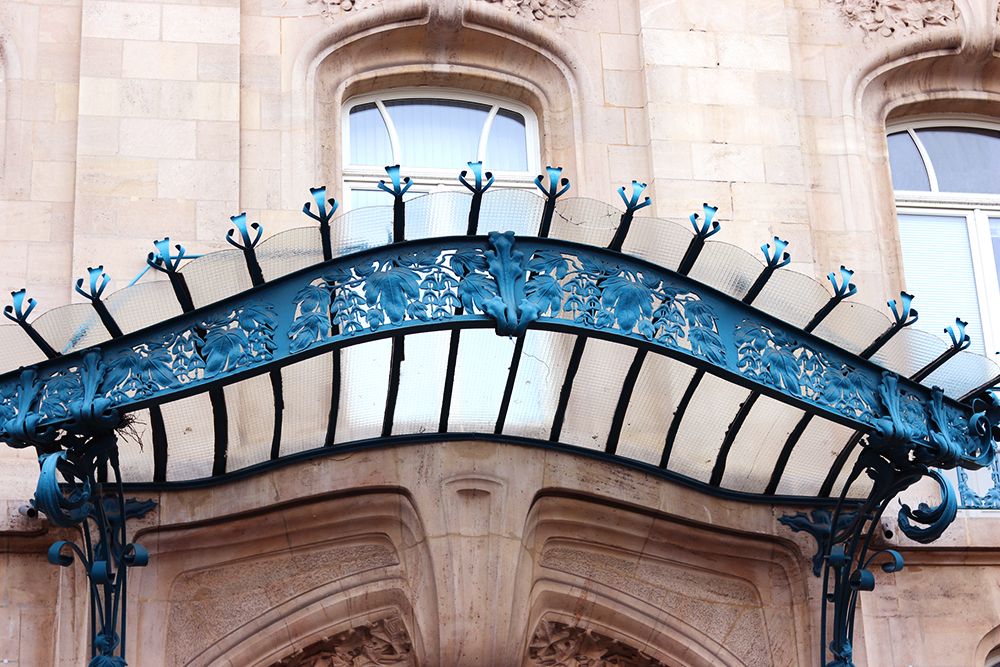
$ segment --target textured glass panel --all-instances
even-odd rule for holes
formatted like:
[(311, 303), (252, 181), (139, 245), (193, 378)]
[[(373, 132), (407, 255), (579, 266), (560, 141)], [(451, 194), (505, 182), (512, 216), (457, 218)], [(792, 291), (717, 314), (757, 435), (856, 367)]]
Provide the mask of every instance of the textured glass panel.
[(357, 345), (343, 349), (341, 355), (343, 373), (341, 383), (342, 388), (336, 437), (337, 443), (380, 437), (384, 420), (390, 367), (392, 342), (389, 338)]
[(60, 307), (44, 313), (32, 322), (32, 326), (55, 350), (63, 354), (95, 345), (110, 339), (110, 335), (102, 323), (93, 307), (88, 303), (79, 303)]
[(620, 222), (622, 211), (601, 201), (585, 198), (573, 197), (558, 200), (552, 222), (550, 237), (602, 247), (608, 246)]
[(894, 190), (930, 191), (928, 176), (919, 152), (909, 133), (904, 131), (890, 134), (887, 137), (890, 165)]
[(801, 328), (810, 322), (815, 314), (828, 302), (832, 295), (826, 287), (810, 276), (787, 270), (777, 270), (771, 277), (753, 302), (753, 306), (788, 323)]
[(227, 459), (227, 472), (270, 460), (275, 410), (270, 375), (264, 374), (224, 387), (228, 414), (229, 444)]
[(393, 213), (390, 201), (390, 206), (383, 206), (355, 209), (331, 221), (331, 236), (333, 256), (337, 257), (369, 248), (387, 245), (392, 242), (392, 227)]
[(249, 289), (252, 285), (245, 259), (241, 251), (234, 250), (222, 250), (205, 255), (186, 264), (181, 270), (195, 306), (202, 307)]
[(471, 203), (471, 194), (467, 192), (451, 191), (444, 191), (433, 193), (416, 198), (406, 205), (406, 236), (408, 240), (415, 239), (465, 234), (468, 226), (468, 216)]
[[(831, 496), (836, 497), (841, 493), (862, 450), (862, 446), (858, 444), (851, 451), (847, 459), (845, 464), (831, 490)], [(869, 476), (862, 474), (853, 482), (848, 494), (848, 498), (864, 498), (869, 492), (872, 486), (872, 481)], [(933, 506), (936, 506), (939, 501), (939, 496), (935, 494)], [(898, 498), (893, 502), (898, 502)]]
[(487, 143), (485, 158), (485, 167), (490, 170), (501, 171), (526, 171), (528, 166), (525, 118), (520, 114), (506, 109), (499, 109), (493, 121)]
[(349, 115), (350, 139), (350, 163), (360, 165), (373, 165), (380, 166), (389, 165), (394, 163), (389, 135), (381, 114), (373, 102), (352, 107)]
[(453, 392), (449, 430), (486, 433), (492, 433), (496, 423), (515, 344), (514, 339), (498, 336), (490, 329), (462, 331), (461, 336)]
[(940, 386), (948, 396), (958, 398), (983, 385), (1000, 375), (1000, 369), (994, 361), (985, 357), (964, 350), (948, 361), (941, 367), (932, 373), (923, 383), (928, 386)]
[(939, 337), (926, 331), (914, 328), (918, 324), (913, 327), (907, 328), (899, 332), (872, 357), (872, 361), (887, 369), (906, 377), (911, 376), (931, 362), (947, 349), (949, 345)]
[[(303, 268), (323, 262), (322, 243), (318, 224), (312, 227), (305, 227), (284, 231), (261, 241), (256, 248), (256, 253), (264, 278), (269, 281)], [(340, 253), (334, 248), (334, 256)]]
[(989, 220), (989, 224), (993, 255), (996, 272), (1000, 277), (1000, 218), (992, 217)]
[(154, 466), (149, 410), (141, 410), (132, 413), (134, 432), (140, 437), (137, 443), (132, 437), (123, 435), (118, 438), (120, 466), (123, 482), (148, 482), (152, 480), (154, 475)]
[(161, 410), (166, 430), (168, 446), (167, 468), (166, 475), (167, 481), (178, 481), (210, 477), (212, 472), (214, 456), (213, 411), (208, 393), (203, 393), (161, 405)]
[(485, 234), (491, 231), (512, 231), (520, 235), (536, 235), (545, 201), (537, 192), (529, 190), (501, 189), (494, 187), (483, 195), (479, 224), (479, 234)]
[(742, 249), (728, 243), (716, 242), (709, 240), (705, 244), (689, 274), (691, 278), (716, 288), (736, 298), (742, 298), (753, 284), (763, 267), (762, 262)]
[(446, 331), (408, 335), (404, 341), (404, 360), (401, 366), (399, 388), (393, 423), (393, 435), (435, 432), (439, 425), (451, 333)]
[(142, 282), (115, 292), (105, 302), (108, 309), (121, 329), (126, 333), (156, 324), (168, 318), (183, 313), (169, 280), (164, 279), (147, 282)]
[(46, 359), (45, 355), (19, 326), (15, 324), (0, 325), (0, 370), (7, 371), (42, 361)]
[(938, 190), (944, 192), (964, 192), (1000, 194), (1000, 132), (980, 129), (955, 127), (919, 129), (915, 132), (926, 150), (938, 181)]
[(693, 368), (681, 362), (656, 354), (647, 354), (635, 386), (625, 418), (617, 451), (619, 455), (658, 465), (661, 458), (666, 436), (675, 411), (694, 372)]
[[(285, 396), (281, 448), (281, 454), (285, 455), (317, 448), (324, 445), (331, 411), (331, 396), (334, 384), (333, 365), (333, 352), (287, 366), (281, 370)], [(341, 392), (348, 392), (350, 388), (341, 377), (340, 384)], [(340, 406), (340, 397), (336, 401)]]
[(967, 331), (972, 341), (971, 350), (981, 353), (985, 352), (984, 340), (967, 226), (965, 217), (899, 214), (899, 227), (907, 291), (915, 295), (914, 307), (919, 313), (919, 320), (914, 326), (944, 337), (943, 329), (954, 324), (956, 316), (968, 321)]
[(708, 482), (728, 426), (737, 413), (740, 405), (748, 396), (748, 390), (715, 376), (706, 374), (701, 381), (680, 423), (668, 467), (671, 470), (700, 481)]
[(835, 460), (854, 432), (849, 428), (822, 418), (814, 417), (809, 423), (789, 457), (784, 473), (777, 488), (777, 493), (787, 495), (816, 495)]
[(491, 106), (465, 101), (436, 99), (388, 100), (385, 107), (395, 127), (400, 145), (400, 160), (405, 173), (405, 168), (440, 168), (460, 170), (468, 161), (476, 158), (481, 133)]
[(504, 429), (505, 434), (546, 440), (550, 437), (552, 423), (570, 355), (576, 337), (569, 334), (532, 330), (525, 333), (525, 340)]
[(818, 325), (814, 332), (818, 336), (850, 352), (859, 353), (864, 350), (890, 326), (890, 320), (885, 314), (863, 304), (842, 302)]
[(762, 493), (766, 487), (787, 437), (803, 415), (804, 411), (766, 396), (760, 396), (745, 419), (732, 445), (726, 461), (726, 467), (721, 484), (723, 488), (752, 493)]
[(635, 355), (634, 348), (594, 338), (587, 341), (567, 407), (565, 419), (560, 438), (561, 442), (593, 449), (603, 450), (606, 446), (609, 430), (621, 391), (624, 378)]
[(669, 220), (639, 216), (634, 219), (623, 246), (623, 252), (652, 262), (665, 268), (676, 269), (679, 265), (693, 236), (692, 228)]

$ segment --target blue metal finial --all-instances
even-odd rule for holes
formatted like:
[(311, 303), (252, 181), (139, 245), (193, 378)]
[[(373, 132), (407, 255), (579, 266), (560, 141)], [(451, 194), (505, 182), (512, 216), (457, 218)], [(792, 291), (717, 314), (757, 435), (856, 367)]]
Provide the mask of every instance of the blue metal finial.
[(378, 182), (378, 188), (397, 198), (401, 198), (409, 189), (413, 185), (410, 177), (400, 177), (400, 165), (396, 165), (386, 166), (385, 169), (392, 183), (392, 188), (389, 187), (383, 179)]
[(651, 199), (647, 196), (640, 203), (640, 198), (647, 187), (647, 184), (632, 179), (631, 184), (632, 190), (631, 197), (626, 196), (626, 190), (624, 186), (618, 188), (618, 193), (626, 207), (626, 212), (634, 213), (636, 211), (651, 205)]
[(486, 182), (482, 181), (484, 174), (481, 161), (471, 161), (467, 163), (474, 177), (474, 185), (466, 181), (467, 170), (462, 170), (459, 175), (459, 181), (472, 192), (466, 235), (473, 235), (477, 233), (483, 194), (494, 184), (494, 176), (490, 171), (485, 172)]
[[(330, 221), (340, 205), (334, 198), (326, 200), (326, 188), (322, 186), (309, 189), (317, 206), (318, 215), (311, 213), (311, 202), (304, 203), (302, 211), (308, 216), (319, 222), (324, 260), (329, 261), (332, 257), (332, 247), (330, 231)], [(328, 212), (327, 204), (331, 205)]]
[(640, 201), (643, 191), (647, 188), (647, 184), (632, 179), (632, 190), (631, 197), (627, 196), (625, 186), (619, 187), (618, 193), (627, 208), (622, 215), (618, 226), (608, 248), (620, 252), (628, 234), (635, 212), (652, 204), (651, 199), (647, 197)]
[[(317, 206), (318, 215), (311, 212), (311, 202), (306, 202), (303, 206), (302, 210), (304, 214), (321, 223), (328, 223), (339, 207), (339, 204), (335, 198), (326, 199), (326, 187), (322, 187), (310, 188), (310, 192)], [(331, 207), (328, 213), (327, 209), (327, 203)]]
[(775, 269), (783, 267), (789, 264), (791, 260), (790, 254), (783, 251), (788, 247), (788, 242), (781, 239), (777, 236), (773, 236), (773, 243), (774, 245), (773, 254), (771, 244), (762, 244), (760, 247), (763, 252), (766, 262), (768, 268)]
[(549, 236), (551, 224), (555, 209), (557, 199), (566, 193), (570, 188), (570, 181), (566, 178), (561, 178), (562, 167), (545, 166), (548, 177), (548, 186), (543, 186), (543, 175), (538, 175), (534, 181), (535, 185), (546, 197), (546, 202), (539, 225), (538, 236), (545, 238)]
[[(491, 171), (483, 172), (481, 161), (471, 161), (467, 163), (474, 177), (474, 185), (469, 183), (466, 179), (466, 176), (469, 172), (465, 170), (461, 171), (459, 177), (459, 181), (474, 194), (482, 194), (493, 185), (495, 179)], [(484, 174), (486, 179), (485, 186), (483, 181)]]
[[(854, 295), (857, 291), (857, 287), (851, 282), (854, 272), (841, 264), (839, 272), (831, 272), (827, 276), (833, 287), (835, 296), (838, 300), (842, 300)], [(838, 282), (838, 276), (839, 274), (840, 282)]]
[(178, 243), (174, 247), (177, 251), (177, 255), (171, 255), (170, 238), (166, 236), (164, 239), (154, 241), (156, 252), (150, 252), (147, 257), (147, 264), (152, 268), (158, 271), (166, 273), (173, 273), (177, 271), (182, 261), (186, 255), (186, 250)]
[(18, 324), (44, 354), (51, 359), (60, 355), (26, 320), (35, 308), (37, 304), (36, 300), (26, 296), (26, 289), (22, 289), (11, 292), (12, 304), (5, 306), (3, 310), (5, 317)]
[(704, 219), (696, 213), (692, 213), (689, 218), (697, 237), (703, 240), (717, 233), (721, 228), (720, 223), (714, 219), (719, 208), (703, 202)]
[(944, 332), (949, 334), (953, 347), (959, 350), (964, 350), (971, 346), (971, 340), (966, 332), (967, 322), (956, 317), (954, 325), (945, 328)]
[[(226, 241), (238, 249), (245, 250), (255, 248), (262, 235), (263, 230), (259, 223), (254, 222), (247, 226), (247, 215), (244, 211), (243, 213), (229, 218), (237, 229), (232, 229), (227, 232)], [(242, 238), (242, 244), (236, 241), (234, 235), (237, 230)], [(255, 236), (251, 239), (251, 230), (255, 231)]]
[(400, 178), (400, 164), (384, 167), (392, 182), (392, 188), (388, 187), (383, 179), (378, 182), (378, 188), (394, 196), (393, 213), (393, 242), (397, 243), (405, 240), (405, 205), (403, 197), (413, 184), (409, 177)]
[(105, 273), (103, 265), (100, 266), (87, 268), (89, 279), (89, 291), (83, 289), (84, 279), (82, 278), (77, 279), (75, 286), (75, 291), (82, 296), (92, 301), (99, 300), (110, 282), (110, 277)]
[[(11, 292), (12, 300), (12, 305), (5, 306), (3, 311), (5, 316), (9, 319), (19, 324), (26, 323), (28, 317), (35, 308), (37, 304), (36, 300), (30, 297), (26, 297), (26, 289), (23, 288), (19, 290)], [(27, 304), (27, 308), (23, 307)]]
[(898, 304), (901, 308), (897, 309), (897, 299), (889, 300), (887, 304), (891, 310), (896, 325), (900, 327), (908, 326), (914, 323), (918, 320), (918, 311), (911, 306), (914, 296), (901, 290)]
[(566, 193), (571, 187), (570, 181), (566, 178), (560, 178), (564, 168), (560, 167), (546, 166), (546, 171), (548, 175), (548, 186), (543, 186), (543, 175), (536, 176), (534, 183), (542, 192), (547, 198), (556, 199)]

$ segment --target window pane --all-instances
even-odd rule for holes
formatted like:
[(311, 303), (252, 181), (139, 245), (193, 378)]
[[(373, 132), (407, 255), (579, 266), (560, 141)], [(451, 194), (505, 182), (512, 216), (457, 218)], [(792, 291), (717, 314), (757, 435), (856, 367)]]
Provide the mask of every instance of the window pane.
[(929, 180), (922, 160), (918, 150), (909, 134), (905, 131), (888, 134), (888, 147), (893, 186), (895, 190), (930, 191)]
[(966, 219), (964, 216), (942, 216), (899, 214), (899, 226), (907, 291), (915, 295), (914, 307), (919, 313), (918, 327), (943, 337), (943, 330), (953, 324), (957, 316), (969, 322), (967, 330), (972, 342), (971, 349), (981, 354), (985, 353), (985, 347)]
[(924, 145), (936, 175), (940, 192), (1000, 193), (1000, 132), (968, 128), (929, 128), (916, 131), (918, 137)]
[(1000, 277), (1000, 218), (994, 217), (989, 218), (990, 233), (992, 245), (994, 261), (998, 277)]
[(400, 145), (401, 159), (404, 168), (439, 168), (455, 170), (456, 175), (467, 162), (476, 159), (481, 133), (491, 106), (463, 101), (426, 99), (386, 101), (385, 106), (395, 126)]
[(351, 110), (349, 116), (350, 138), (350, 160), (352, 164), (386, 166), (394, 163), (388, 132), (380, 113), (374, 103), (370, 103), (356, 106)]
[(528, 171), (526, 132), (525, 118), (521, 114), (508, 110), (500, 109), (494, 119), (488, 139), (485, 157), (485, 167), (492, 170), (503, 171)]

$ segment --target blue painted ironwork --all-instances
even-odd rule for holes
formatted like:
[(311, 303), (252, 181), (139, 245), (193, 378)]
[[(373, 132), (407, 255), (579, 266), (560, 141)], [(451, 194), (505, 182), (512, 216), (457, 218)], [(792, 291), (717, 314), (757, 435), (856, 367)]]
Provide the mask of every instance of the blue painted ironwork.
[(1000, 509), (1000, 466), (996, 460), (989, 466), (991, 485), (984, 494), (979, 494), (970, 487), (968, 473), (962, 469), (958, 469), (957, 473), (960, 504), (961, 508), (976, 509), (989, 509), (993, 510)]
[(956, 317), (955, 325), (945, 328), (943, 332), (948, 333), (953, 344), (941, 354), (912, 376), (915, 381), (922, 381), (928, 377), (937, 369), (950, 359), (960, 352), (968, 349), (971, 345), (971, 339), (966, 333), (966, 327), (968, 323)]
[(193, 311), (195, 307), (184, 277), (179, 271), (181, 263), (187, 258), (185, 248), (179, 244), (174, 245), (177, 255), (171, 253), (170, 237), (165, 237), (164, 239), (154, 241), (155, 251), (148, 254), (147, 259), (147, 266), (167, 276), (177, 299), (183, 311), (188, 312)]
[(326, 187), (310, 188), (310, 192), (313, 197), (317, 207), (317, 214), (311, 212), (311, 203), (307, 202), (303, 205), (302, 212), (319, 223), (320, 228), (322, 248), (324, 261), (332, 260), (332, 247), (330, 222), (339, 207), (338, 203), (335, 198), (326, 199)]
[(652, 201), (649, 197), (642, 198), (642, 194), (648, 185), (633, 179), (631, 196), (627, 196), (625, 186), (618, 188), (618, 193), (626, 207), (620, 219), (619, 225), (612, 240), (607, 247), (612, 250), (621, 251), (628, 234), (635, 212), (651, 205)]
[[(68, 568), (77, 557), (83, 565), (89, 582), (91, 641), (90, 667), (125, 666), (127, 569), (147, 565), (148, 555), (144, 547), (128, 542), (125, 525), (126, 519), (144, 515), (156, 505), (151, 501), (127, 501), (124, 496), (119, 468), (117, 430), (128, 428), (128, 422), (100, 390), (104, 370), (100, 352), (92, 348), (75, 361), (76, 376), (65, 375), (62, 389), (66, 418), (59, 439), (44, 437), (45, 445), (40, 458), (41, 468), (33, 503), (53, 524), (62, 527), (80, 527), (83, 545), (66, 540), (54, 542), (48, 552), (49, 563)], [(105, 481), (110, 471), (113, 480)]]
[(571, 186), (569, 179), (561, 177), (563, 167), (546, 166), (548, 185), (543, 185), (544, 180), (542, 175), (538, 175), (533, 182), (546, 198), (545, 204), (539, 226), (538, 236), (544, 238), (549, 237), (557, 200), (567, 192)]
[(58, 357), (59, 353), (41, 336), (27, 320), (28, 317), (37, 305), (36, 299), (26, 296), (26, 289), (22, 289), (11, 292), (12, 304), (4, 306), (3, 312), (6, 318), (16, 323), (29, 337), (36, 346), (50, 359)]
[[(995, 456), (994, 439), (1000, 435), (1000, 402), (991, 393), (973, 401), (972, 414), (961, 424), (962, 417), (949, 410), (940, 389), (932, 389), (929, 402), (925, 403), (914, 395), (895, 374), (884, 372), (877, 391), (879, 416), (867, 432), (864, 446), (844, 485), (829, 525), (836, 526), (825, 541), (823, 552), (823, 604), (821, 620), (820, 664), (830, 667), (853, 667), (853, 637), (855, 613), (859, 592), (874, 590), (875, 582), (871, 569), (877, 560), (883, 560), (882, 569), (889, 573), (903, 569), (902, 555), (890, 549), (876, 551), (872, 547), (873, 538), (880, 529), (880, 520), (888, 505), (899, 493), (926, 477), (936, 482), (941, 493), (941, 502), (933, 507), (923, 503), (914, 509), (903, 503), (897, 517), (899, 528), (909, 539), (928, 544), (937, 539), (956, 517), (957, 501), (954, 491), (938, 469), (966, 468), (977, 469), (991, 463)], [(851, 487), (863, 472), (873, 481), (871, 491), (857, 509), (854, 519), (841, 526)], [(960, 425), (980, 439), (961, 444), (954, 439), (955, 429)]]
[[(814, 576), (821, 577), (824, 561), (824, 550), (832, 532), (832, 515), (829, 509), (819, 508), (810, 511), (808, 515), (801, 512), (780, 516), (778, 521), (795, 532), (806, 532), (812, 536), (816, 542), (816, 552), (812, 559)], [(842, 512), (838, 519), (837, 533), (842, 532), (858, 517), (855, 512)]]
[(388, 186), (384, 180), (378, 181), (378, 188), (394, 197), (393, 212), (393, 242), (398, 243), (405, 240), (405, 209), (404, 196), (412, 185), (411, 177), (401, 177), (399, 164), (384, 167), (392, 183), (392, 187)]
[[(263, 228), (257, 222), (247, 224), (247, 214), (243, 213), (229, 217), (236, 229), (232, 229), (227, 232), (226, 241), (231, 245), (243, 253), (252, 285), (257, 286), (265, 282), (262, 270), (256, 255), (255, 247), (259, 242), (263, 233)], [(237, 241), (235, 237), (237, 231), (241, 240)]]
[[(304, 269), (146, 330), (132, 333), (97, 346), (102, 362), (101, 394), (117, 409), (131, 411), (214, 388), (362, 340), (437, 328), (494, 326), (501, 335), (518, 335), (528, 326), (608, 338), (671, 356), (740, 384), (862, 431), (876, 426), (881, 368), (684, 276), (635, 258), (568, 242), (492, 233), (489, 237), (429, 239), (367, 250)], [(79, 373), (80, 353), (72, 353), (33, 368), (0, 375), (0, 415), (11, 425), (29, 420), (38, 427), (58, 428), (67, 421), (65, 388)], [(945, 409), (954, 417), (953, 440), (969, 446), (980, 437), (959, 426), (968, 418), (968, 407), (945, 398)], [(931, 409), (931, 390), (902, 379), (916, 405)], [(18, 441), (20, 430), (4, 427), (4, 440)], [(32, 375), (31, 391), (22, 386)]]
[(717, 207), (704, 203), (703, 208), (704, 218), (693, 212), (689, 218), (695, 233), (678, 267), (677, 272), (685, 276), (689, 273), (702, 249), (706, 240), (721, 230), (721, 225), (715, 218), (718, 211)]
[[(464, 170), (460, 172), (459, 180), (472, 194), (466, 234), (471, 236), (477, 234), (483, 194), (493, 185), (495, 179), (492, 173), (488, 171), (484, 174), (481, 161), (474, 162), (468, 161), (469, 171)], [(465, 179), (470, 170), (474, 177), (474, 182), (472, 185)], [(482, 179), (485, 174), (486, 180)]]
[(89, 301), (94, 309), (105, 328), (112, 337), (117, 337), (123, 335), (122, 331), (108, 309), (101, 297), (110, 282), (110, 278), (104, 270), (104, 266), (88, 267), (89, 288), (84, 290), (84, 278), (77, 279), (74, 290)]

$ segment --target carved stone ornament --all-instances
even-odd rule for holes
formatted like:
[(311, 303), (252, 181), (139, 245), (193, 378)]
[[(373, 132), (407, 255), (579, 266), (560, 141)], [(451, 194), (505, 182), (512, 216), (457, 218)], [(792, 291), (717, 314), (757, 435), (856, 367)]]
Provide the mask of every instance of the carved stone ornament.
[[(339, 15), (364, 9), (380, 4), (380, 0), (264, 0), (263, 10), (266, 15), (293, 16), (319, 13), (327, 22), (334, 22)], [(498, 5), (525, 18), (541, 21), (553, 21), (576, 16), (588, 0), (478, 0)]]
[(883, 37), (901, 36), (915, 33), (929, 26), (947, 26), (957, 21), (960, 13), (953, 0), (829, 0), (839, 6), (841, 14), (852, 24), (861, 27), (868, 36), (876, 34)]
[(378, 666), (411, 667), (417, 665), (412, 650), (412, 644), (402, 620), (397, 616), (350, 629), (315, 643), (272, 665), (272, 667), (374, 667)]
[(562, 623), (542, 620), (539, 624), (529, 644), (527, 666), (532, 667), (667, 667), (664, 664), (621, 642), (583, 628), (571, 627)]

